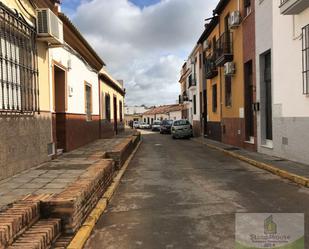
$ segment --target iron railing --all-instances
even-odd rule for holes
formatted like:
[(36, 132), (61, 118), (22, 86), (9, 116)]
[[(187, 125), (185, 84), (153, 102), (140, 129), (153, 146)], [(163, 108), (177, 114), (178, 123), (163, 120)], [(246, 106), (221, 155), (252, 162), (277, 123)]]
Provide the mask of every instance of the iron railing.
[(228, 54), (233, 54), (233, 40), (232, 33), (228, 31), (226, 31), (220, 36), (216, 42), (216, 56), (217, 58), (223, 55)]
[(218, 70), (215, 62), (216, 58), (214, 54), (211, 55), (207, 57), (206, 56), (205, 65), (205, 71), (206, 79), (210, 79), (214, 77), (218, 74)]
[(36, 37), (36, 32), (35, 28), (28, 24), (21, 15), (10, 10), (0, 1), (0, 112), (13, 113), (20, 113), (18, 114), (39, 112), (39, 94), (37, 58)]
[(191, 86), (196, 86), (196, 79), (194, 78), (193, 77), (192, 73), (189, 77), (188, 82), (188, 88), (193, 87)]
[(303, 77), (303, 93), (305, 94), (309, 94), (309, 24), (302, 29), (302, 53)]

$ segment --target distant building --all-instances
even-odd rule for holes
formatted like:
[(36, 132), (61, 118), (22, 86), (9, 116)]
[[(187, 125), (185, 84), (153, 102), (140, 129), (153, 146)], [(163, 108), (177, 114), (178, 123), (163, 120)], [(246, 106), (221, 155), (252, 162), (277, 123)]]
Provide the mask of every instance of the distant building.
[(159, 121), (166, 120), (176, 120), (180, 119), (187, 118), (184, 114), (185, 106), (184, 104), (176, 104), (172, 105), (165, 105), (153, 108), (149, 110), (142, 115), (142, 121), (148, 124), (152, 124), (155, 120), (161, 120)]
[(141, 106), (125, 106), (125, 123), (128, 127), (130, 124), (130, 122), (135, 121), (137, 121), (142, 122), (142, 118), (143, 114), (144, 113), (150, 109), (143, 105)]

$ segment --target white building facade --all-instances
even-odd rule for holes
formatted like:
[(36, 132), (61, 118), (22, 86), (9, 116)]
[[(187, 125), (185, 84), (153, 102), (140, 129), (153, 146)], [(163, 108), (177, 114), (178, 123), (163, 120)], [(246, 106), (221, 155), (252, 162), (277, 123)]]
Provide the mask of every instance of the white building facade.
[(308, 150), (309, 146), (309, 135), (308, 131), (309, 123), (309, 26), (309, 0), (288, 0), (264, 1), (256, 0), (256, 27), (257, 89), (257, 98), (260, 103), (260, 111), (258, 117), (258, 151), (264, 153), (308, 164), (309, 158)]

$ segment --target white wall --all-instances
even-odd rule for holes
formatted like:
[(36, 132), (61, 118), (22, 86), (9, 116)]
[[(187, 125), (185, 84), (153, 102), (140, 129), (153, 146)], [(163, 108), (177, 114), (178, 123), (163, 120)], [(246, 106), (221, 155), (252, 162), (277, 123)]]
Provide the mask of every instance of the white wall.
[(173, 120), (177, 120), (182, 119), (182, 111), (176, 111), (174, 112), (170, 112), (170, 119)]
[[(69, 60), (71, 60), (71, 69), (68, 69), (67, 78), (67, 92), (70, 86), (73, 88), (73, 93), (71, 97), (67, 94), (67, 112), (75, 114), (85, 114), (85, 81), (92, 86), (92, 115), (99, 115), (99, 91), (98, 74), (95, 72), (88, 66), (79, 58), (75, 55), (63, 48), (49, 48), (50, 68), (50, 82), (53, 82), (52, 62), (53, 60), (61, 64), (67, 68)], [(53, 101), (55, 100), (51, 97), (51, 106), (54, 107)], [(51, 92), (53, 95), (53, 86), (51, 83)]]
[[(274, 32), (273, 36), (274, 48), (273, 55), (274, 59), (273, 70), (273, 87), (274, 117), (309, 117), (309, 96), (303, 95), (302, 66), (302, 41), (301, 36), (303, 27), (309, 24), (309, 9), (306, 10), (295, 16), (291, 15), (280, 15), (280, 8), (274, 6), (273, 11), (273, 28)], [(279, 5), (279, 0), (277, 1)]]

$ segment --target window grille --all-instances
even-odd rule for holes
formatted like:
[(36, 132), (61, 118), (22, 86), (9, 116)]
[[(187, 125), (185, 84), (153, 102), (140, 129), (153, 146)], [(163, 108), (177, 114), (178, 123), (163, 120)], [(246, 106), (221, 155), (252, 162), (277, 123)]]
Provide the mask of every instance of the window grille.
[(23, 17), (7, 8), (4, 4), (0, 2), (0, 112), (15, 113), (23, 114), (24, 113), (28, 113), (39, 112), (39, 91), (38, 80), (37, 59), (36, 36), (35, 28), (28, 24)]
[(105, 96), (105, 108), (106, 120), (110, 121), (111, 119), (111, 103), (110, 96), (111, 95), (107, 94)]
[(88, 121), (92, 120), (92, 90), (91, 86), (86, 84), (85, 87), (85, 103), (86, 111), (85, 109), (86, 115), (87, 122)]
[(303, 93), (305, 94), (309, 94), (309, 24), (302, 29), (302, 55), (303, 73)]
[(120, 122), (124, 121), (123, 120), (123, 108), (122, 101), (119, 101), (119, 108)]
[(217, 86), (215, 83), (212, 87), (212, 110), (214, 113), (217, 112)]

